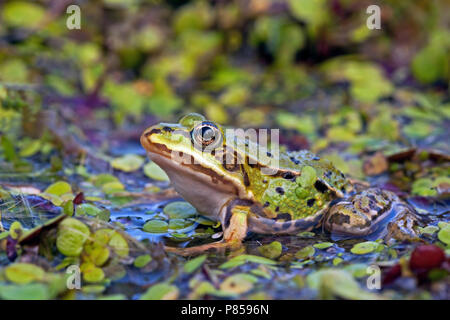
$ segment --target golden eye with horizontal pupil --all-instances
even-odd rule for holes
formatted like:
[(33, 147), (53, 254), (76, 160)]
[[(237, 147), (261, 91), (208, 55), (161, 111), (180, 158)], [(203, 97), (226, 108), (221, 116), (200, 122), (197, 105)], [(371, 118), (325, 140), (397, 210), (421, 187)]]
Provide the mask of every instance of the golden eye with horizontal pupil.
[(217, 147), (222, 144), (222, 134), (221, 132), (214, 123), (205, 121), (195, 127), (191, 132), (191, 137), (193, 142), (196, 147), (202, 150), (207, 149), (211, 151)]

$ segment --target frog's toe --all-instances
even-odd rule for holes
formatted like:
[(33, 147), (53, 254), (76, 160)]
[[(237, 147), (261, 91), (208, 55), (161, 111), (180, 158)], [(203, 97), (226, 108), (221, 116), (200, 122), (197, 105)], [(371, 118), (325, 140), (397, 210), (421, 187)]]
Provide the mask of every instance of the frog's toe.
[(333, 239), (355, 238), (360, 237), (369, 240), (383, 239), (388, 242), (392, 239), (414, 241), (419, 239), (413, 228), (418, 224), (418, 219), (413, 209), (401, 200), (393, 193), (379, 189), (372, 188), (341, 201), (331, 207), (324, 221), (324, 226), (332, 235)]
[(371, 222), (370, 218), (363, 212), (356, 209), (351, 201), (342, 201), (332, 207), (326, 216), (323, 224), (326, 230), (330, 232), (334, 240), (358, 237), (363, 237), (374, 232), (373, 228), (374, 226)]
[(415, 229), (419, 224), (417, 216), (406, 207), (404, 207), (387, 226), (387, 233), (384, 238), (385, 243), (389, 243), (394, 240), (401, 241), (408, 241), (412, 242), (416, 241), (425, 242), (419, 236)]

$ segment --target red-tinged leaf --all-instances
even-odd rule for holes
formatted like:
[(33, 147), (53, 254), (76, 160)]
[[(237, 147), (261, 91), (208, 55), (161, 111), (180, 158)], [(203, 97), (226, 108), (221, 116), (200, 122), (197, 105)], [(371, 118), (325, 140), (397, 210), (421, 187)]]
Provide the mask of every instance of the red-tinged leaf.
[(17, 245), (18, 241), (10, 236), (8, 236), (6, 244), (6, 251), (7, 257), (10, 261), (14, 261), (17, 257)]
[(445, 259), (445, 252), (440, 248), (434, 245), (422, 245), (416, 248), (415, 248), (411, 255), (410, 262), (410, 268), (415, 271), (420, 270), (428, 270), (442, 266), (441, 265)]
[(76, 205), (82, 204), (85, 201), (84, 194), (85, 193), (81, 192), (77, 194), (73, 200), (73, 204)]
[(382, 282), (383, 285), (387, 285), (391, 283), (397, 279), (401, 274), (401, 268), (400, 264), (396, 264), (387, 270), (384, 274), (384, 276)]

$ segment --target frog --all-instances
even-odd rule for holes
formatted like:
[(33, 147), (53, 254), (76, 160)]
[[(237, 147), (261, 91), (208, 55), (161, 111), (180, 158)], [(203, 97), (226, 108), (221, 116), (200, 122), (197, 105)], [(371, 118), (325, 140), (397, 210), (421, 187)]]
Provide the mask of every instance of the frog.
[(185, 248), (165, 247), (167, 251), (185, 255), (195, 255), (211, 249), (221, 250), (226, 249), (236, 250), (241, 247), (248, 233), (276, 235), (295, 235), (318, 228), (330, 233), (339, 239), (366, 238), (405, 241), (416, 241), (418, 237), (415, 229), (420, 221), (417, 212), (393, 192), (370, 186), (362, 188), (336, 168), (331, 161), (318, 156), (307, 150), (281, 152), (251, 137), (241, 131), (237, 134), (229, 134), (229, 130), (197, 113), (190, 113), (181, 118), (178, 123), (160, 123), (147, 128), (141, 136), (140, 141), (149, 158), (165, 171), (177, 193), (196, 208), (199, 213), (219, 222), (222, 227), (222, 239), (215, 242)]

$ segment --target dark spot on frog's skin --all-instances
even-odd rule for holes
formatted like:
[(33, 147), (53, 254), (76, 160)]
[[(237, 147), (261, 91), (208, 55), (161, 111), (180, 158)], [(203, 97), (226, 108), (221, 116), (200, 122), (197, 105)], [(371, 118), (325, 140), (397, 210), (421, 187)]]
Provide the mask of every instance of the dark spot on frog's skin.
[(169, 127), (166, 126), (161, 129), (166, 132), (171, 132), (175, 130)]
[(299, 160), (293, 157), (290, 157), (290, 160), (295, 164), (297, 165), (301, 162)]
[(307, 205), (308, 207), (312, 207), (314, 205), (315, 201), (315, 199), (308, 199), (307, 201)]
[(341, 177), (345, 179), (345, 175), (341, 172)]
[(298, 219), (300, 220), (295, 220), (295, 227), (301, 230), (307, 231), (309, 229), (315, 225), (316, 225), (316, 221), (307, 221), (303, 219)]
[(281, 228), (282, 230), (286, 230), (290, 228), (293, 224), (293, 222), (286, 222), (282, 224)]
[(275, 210), (275, 212), (279, 212), (279, 207), (277, 206)]
[(257, 167), (257, 164), (256, 163), (248, 162), (248, 165), (252, 168), (253, 168)]
[(320, 157), (316, 156), (315, 155), (312, 159), (312, 160), (319, 161), (320, 159)]
[(324, 176), (329, 179), (331, 178), (332, 174), (332, 172), (330, 171), (326, 171), (328, 172), (324, 173)]
[(264, 179), (263, 182), (265, 185), (267, 182), (267, 180)]
[(286, 221), (290, 221), (292, 218), (290, 214), (286, 213), (280, 213), (282, 214), (278, 214), (276, 218), (276, 220), (278, 220), (282, 219)]
[(269, 152), (266, 153), (268, 157), (272, 157), (272, 154)]
[(320, 180), (316, 180), (316, 181), (314, 185), (314, 186), (319, 192), (324, 193), (327, 191), (328, 191), (328, 187), (324, 182)]
[(247, 173), (243, 165), (241, 163), (241, 170), (243, 178), (244, 185), (248, 187), (249, 185), (250, 187), (250, 181)]
[(345, 187), (343, 187), (342, 186), (341, 191), (344, 195), (346, 192), (346, 191)]
[(341, 213), (337, 213), (335, 214), (334, 214), (330, 217), (329, 222), (330, 224), (334, 224), (341, 225), (350, 223), (350, 217), (347, 215)]
[(275, 191), (281, 195), (285, 195), (283, 194), (285, 193), (283, 188), (281, 187), (276, 187)]
[(290, 180), (295, 178), (295, 176), (290, 172), (285, 172), (285, 174), (284, 172), (282, 176), (285, 180), (286, 179)]
[(376, 204), (377, 200), (373, 194), (368, 194), (367, 197), (368, 198), (374, 202), (375, 202)]
[(270, 204), (269, 202), (265, 202), (263, 206), (265, 208), (271, 205)]

